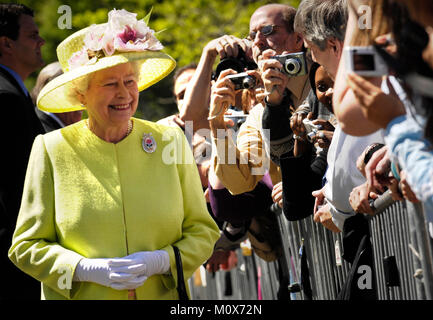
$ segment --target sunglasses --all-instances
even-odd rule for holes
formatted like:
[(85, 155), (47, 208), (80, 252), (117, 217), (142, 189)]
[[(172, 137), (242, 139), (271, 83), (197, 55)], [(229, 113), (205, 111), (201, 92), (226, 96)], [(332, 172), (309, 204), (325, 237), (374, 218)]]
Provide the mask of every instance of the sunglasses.
[[(275, 25), (266, 25), (258, 29), (264, 36), (268, 36), (272, 34), (274, 32), (274, 28), (275, 28), (279, 27)], [(257, 31), (251, 31), (249, 34), (249, 40), (254, 40), (257, 34)]]

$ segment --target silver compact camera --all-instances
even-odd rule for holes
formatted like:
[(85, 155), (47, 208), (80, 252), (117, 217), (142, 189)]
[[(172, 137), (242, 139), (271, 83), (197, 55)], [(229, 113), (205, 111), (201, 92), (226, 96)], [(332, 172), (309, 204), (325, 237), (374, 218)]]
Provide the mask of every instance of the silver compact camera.
[(286, 74), (291, 77), (306, 75), (308, 71), (307, 67), (306, 56), (304, 52), (299, 52), (297, 53), (292, 53), (281, 55), (277, 55), (271, 58), (278, 60), (283, 66), (282, 72)]
[(230, 79), (235, 85), (235, 90), (247, 89), (251, 89), (255, 88), (257, 84), (256, 79), (252, 76), (249, 75), (245, 72), (241, 73), (232, 75), (228, 75), (226, 78)]
[(243, 112), (244, 111), (240, 111), (233, 109), (228, 109), (225, 115), (224, 114), (224, 119), (227, 120), (231, 119), (234, 123), (234, 126), (232, 127), (235, 131), (239, 130), (240, 126), (245, 122), (248, 115)]
[(344, 50), (345, 61), (348, 70), (353, 72), (361, 76), (370, 77), (379, 77), (388, 74), (388, 67), (386, 63), (382, 58), (377, 52), (373, 46), (361, 47), (345, 47)]
[(306, 132), (307, 140), (311, 143), (313, 143), (313, 140), (316, 136), (318, 132), (318, 131), (322, 129), (322, 126), (320, 125), (314, 125), (312, 121), (308, 119), (304, 119), (303, 122)]

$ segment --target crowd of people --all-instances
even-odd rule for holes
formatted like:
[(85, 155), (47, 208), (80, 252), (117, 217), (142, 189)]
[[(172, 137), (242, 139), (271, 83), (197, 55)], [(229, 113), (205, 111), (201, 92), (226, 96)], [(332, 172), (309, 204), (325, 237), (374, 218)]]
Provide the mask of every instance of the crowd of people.
[[(0, 290), (1, 299), (177, 299), (178, 275), (176, 248), (180, 251), (184, 274), (187, 279), (203, 264), (210, 273), (235, 266), (237, 248), (247, 239), (258, 258), (275, 262), (283, 253), (276, 217), (271, 208), (275, 202), (290, 222), (313, 216), (315, 222), (336, 233), (360, 230), (367, 240), (346, 245), (344, 258), (353, 264), (361, 247), (371, 249), (365, 215), (374, 215), (371, 202), (389, 189), (394, 199), (422, 203), (433, 239), (433, 97), (433, 3), (427, 0), (303, 0), (297, 9), (285, 4), (269, 4), (259, 7), (250, 17), (248, 38), (242, 39), (227, 34), (210, 41), (204, 46), (199, 62), (178, 67), (174, 75), (173, 91), (179, 113), (154, 122), (134, 118), (140, 92), (170, 74), (175, 67), (175, 60), (161, 51), (163, 47), (144, 22), (126, 10), (110, 10), (107, 24), (93, 25), (69, 36), (57, 48), (59, 61), (48, 65), (40, 73), (31, 95), (22, 82), (44, 64), (40, 49), (44, 42), (33, 19), (33, 11), (24, 5), (0, 4), (0, 97), (7, 119), (21, 119), (19, 127), (9, 120), (0, 129), (5, 133), (14, 133), (12, 139), (5, 139), (9, 157), (2, 157), (3, 170), (0, 181), (1, 247), (0, 270), (10, 274)], [(361, 6), (371, 8), (371, 27), (361, 27)], [(65, 284), (59, 285), (59, 274), (70, 274)], [(363, 263), (373, 265), (372, 258), (363, 256)], [(88, 118), (81, 120), (83, 109), (87, 110)]]

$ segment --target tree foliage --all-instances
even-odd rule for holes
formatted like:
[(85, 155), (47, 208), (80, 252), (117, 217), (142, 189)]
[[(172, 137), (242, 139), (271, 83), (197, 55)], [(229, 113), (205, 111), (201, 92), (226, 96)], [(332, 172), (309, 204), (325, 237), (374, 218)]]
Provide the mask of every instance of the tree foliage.
[[(198, 62), (203, 47), (211, 40), (225, 34), (230, 34), (240, 37), (245, 37), (248, 33), (250, 16), (260, 6), (270, 3), (283, 3), (298, 7), (300, 0), (276, 0), (272, 1), (260, 0), (118, 0), (69, 1), (58, 0), (23, 0), (19, 2), (30, 6), (35, 12), (35, 19), (39, 27), (41, 36), (45, 39), (46, 43), (41, 50), (46, 63), (57, 61), (56, 48), (59, 43), (74, 32), (95, 23), (102, 23), (107, 21), (107, 13), (114, 8), (126, 10), (137, 13), (138, 19), (144, 18), (148, 12), (152, 10), (149, 26), (156, 31), (161, 31), (157, 36), (165, 47), (164, 51), (173, 57), (177, 62), (177, 67), (181, 67), (192, 62)], [(168, 77), (140, 94), (140, 105), (137, 116), (145, 119), (157, 120), (177, 111), (172, 94), (172, 74)], [(72, 14), (72, 20), (71, 29), (59, 29), (59, 20), (65, 12), (58, 10), (63, 4), (70, 7)], [(28, 89), (33, 87), (37, 73), (35, 73), (26, 82)]]

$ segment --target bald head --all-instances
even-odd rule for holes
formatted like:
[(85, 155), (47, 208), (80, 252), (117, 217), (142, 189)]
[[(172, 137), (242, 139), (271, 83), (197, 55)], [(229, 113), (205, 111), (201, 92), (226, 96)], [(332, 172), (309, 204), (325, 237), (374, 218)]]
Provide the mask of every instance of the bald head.
[(258, 8), (253, 14), (250, 19), (250, 22), (254, 17), (259, 15), (263, 15), (274, 16), (280, 18), (283, 22), (285, 26), (288, 33), (292, 33), (294, 29), (293, 24), (294, 26), (294, 19), (296, 15), (296, 9), (288, 5), (282, 4), (268, 4)]
[[(303, 39), (301, 35), (294, 32), (294, 19), (296, 15), (296, 9), (290, 6), (282, 4), (270, 4), (258, 8), (253, 14), (250, 19), (250, 38), (252, 42), (252, 51), (254, 60), (257, 64), (262, 59), (262, 55), (265, 50), (270, 49), (274, 50), (276, 54), (282, 54), (283, 52), (290, 53), (302, 51), (303, 47)], [(271, 31), (264, 32), (262, 28), (266, 27)]]

